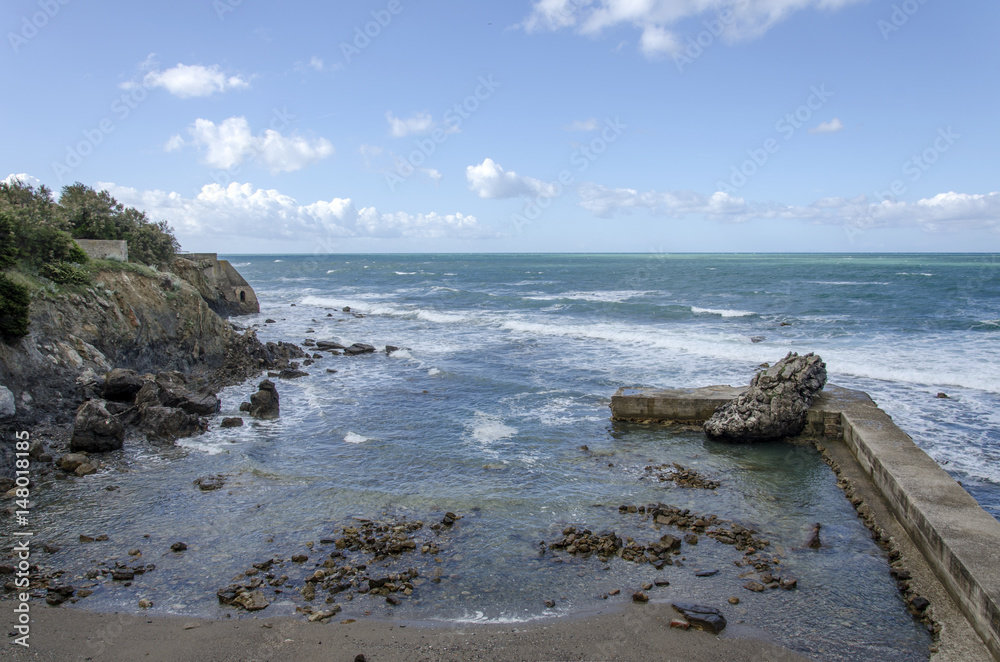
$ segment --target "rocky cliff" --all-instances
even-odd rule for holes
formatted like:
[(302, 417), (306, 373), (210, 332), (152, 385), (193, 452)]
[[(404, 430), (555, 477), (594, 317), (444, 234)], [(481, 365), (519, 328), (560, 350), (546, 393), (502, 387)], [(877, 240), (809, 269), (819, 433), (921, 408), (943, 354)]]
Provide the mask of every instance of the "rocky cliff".
[[(242, 332), (212, 310), (198, 289), (176, 274), (118, 270), (100, 272), (89, 289), (71, 294), (53, 294), (43, 291), (32, 300), (29, 334), (12, 344), (0, 343), (0, 392), (5, 404), (0, 415), (0, 449), (7, 451), (15, 430), (41, 425), (67, 426), (73, 422), (78, 406), (99, 393), (105, 374), (113, 368), (127, 368), (143, 373), (174, 371), (184, 374), (190, 384), (211, 390), (250, 378), (267, 366), (287, 364), (288, 352), (277, 346), (260, 344), (252, 330)], [(7, 463), (0, 457), (0, 471)]]

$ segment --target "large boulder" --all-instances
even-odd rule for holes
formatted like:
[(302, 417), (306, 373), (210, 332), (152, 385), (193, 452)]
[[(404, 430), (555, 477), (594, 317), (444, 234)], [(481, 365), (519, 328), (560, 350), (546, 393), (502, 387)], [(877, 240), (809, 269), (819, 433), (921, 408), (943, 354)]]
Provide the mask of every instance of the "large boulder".
[(258, 385), (259, 391), (251, 395), (249, 412), (251, 416), (261, 419), (274, 419), (279, 417), (279, 398), (275, 385), (269, 380), (264, 380)]
[(102, 401), (90, 400), (81, 405), (76, 414), (71, 442), (71, 451), (102, 452), (120, 449), (123, 445), (124, 429), (120, 422), (106, 409)]
[(155, 380), (145, 382), (134, 398), (137, 407), (152, 406), (161, 406), (181, 409), (190, 414), (208, 416), (217, 413), (221, 404), (219, 398), (214, 394), (208, 391), (193, 392), (188, 389), (180, 376), (172, 373), (160, 373)]
[(801, 356), (790, 352), (786, 357), (769, 368), (756, 374), (747, 390), (735, 399), (719, 407), (710, 419), (705, 422), (704, 428), (709, 437), (736, 442), (752, 442), (776, 439), (800, 434), (805, 426), (807, 412), (814, 398), (826, 384), (826, 367), (820, 357), (811, 353)]
[(160, 406), (147, 406), (143, 409), (140, 426), (149, 439), (159, 441), (171, 441), (204, 432), (207, 426), (199, 416), (187, 412), (179, 408)]
[(144, 379), (135, 370), (116, 368), (106, 374), (103, 389), (103, 395), (105, 399), (120, 402), (132, 402), (144, 383)]

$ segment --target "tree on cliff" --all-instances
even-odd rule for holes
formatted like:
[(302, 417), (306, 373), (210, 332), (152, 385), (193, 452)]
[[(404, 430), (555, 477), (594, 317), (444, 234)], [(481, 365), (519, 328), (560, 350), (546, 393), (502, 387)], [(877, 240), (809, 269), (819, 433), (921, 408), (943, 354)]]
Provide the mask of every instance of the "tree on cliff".
[(65, 213), (70, 230), (75, 238), (84, 239), (123, 240), (128, 241), (130, 261), (153, 265), (170, 263), (179, 246), (172, 229), (165, 221), (151, 222), (144, 212), (125, 206), (104, 190), (97, 191), (78, 182), (63, 188), (59, 203)]
[(18, 180), (8, 182), (0, 182), (0, 269), (9, 268), (22, 260), (35, 269), (57, 263), (83, 263), (87, 261), (87, 257), (75, 242), (69, 232), (64, 210), (52, 200), (50, 191), (43, 185), (37, 189)]

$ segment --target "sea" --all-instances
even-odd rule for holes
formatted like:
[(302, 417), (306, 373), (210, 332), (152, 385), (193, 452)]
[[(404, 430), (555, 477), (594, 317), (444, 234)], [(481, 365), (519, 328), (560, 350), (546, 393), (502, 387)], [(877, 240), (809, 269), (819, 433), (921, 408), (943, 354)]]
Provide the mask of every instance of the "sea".
[[(107, 554), (147, 549), (158, 567), (127, 588), (99, 583), (80, 607), (132, 611), (143, 590), (153, 599), (155, 612), (219, 617), (234, 610), (219, 604), (214, 594), (253, 562), (300, 553), (312, 556), (342, 527), (360, 519), (401, 518), (437, 523), (449, 511), (461, 518), (438, 534), (440, 553), (413, 554), (426, 581), (399, 607), (362, 595), (342, 603), (343, 615), (462, 624), (481, 622), (521, 623), (555, 617), (573, 618), (611, 607), (657, 576), (671, 583), (648, 591), (652, 603), (683, 599), (722, 607), (734, 632), (742, 630), (823, 660), (926, 659), (930, 636), (907, 612), (880, 550), (858, 518), (814, 448), (780, 443), (738, 446), (709, 441), (698, 429), (610, 422), (609, 398), (621, 386), (685, 387), (747, 384), (757, 369), (792, 352), (819, 354), (826, 363), (829, 383), (865, 391), (995, 518), (1000, 514), (1000, 263), (993, 254), (492, 254), (370, 255), (224, 255), (257, 291), (261, 312), (231, 320), (264, 341), (366, 343), (380, 350), (368, 355), (319, 357), (296, 379), (275, 379), (281, 402), (281, 418), (223, 430), (221, 417), (236, 416), (259, 380), (228, 388), (209, 432), (167, 447), (135, 439), (103, 472), (80, 481), (51, 481), (39, 501), (58, 563), (84, 574), (99, 548), (77, 544), (79, 534), (108, 534)], [(619, 512), (619, 505), (661, 503), (724, 517), (766, 535), (785, 573), (798, 579), (796, 591), (750, 592), (732, 549), (708, 538), (683, 548), (683, 562), (656, 572), (651, 566), (554, 554), (539, 544), (559, 539), (565, 526), (611, 529), (647, 540), (658, 526)], [(675, 463), (720, 482), (714, 491), (654, 480), (648, 468)], [(269, 605), (266, 616), (290, 614), (303, 602), (290, 591)], [(191, 481), (215, 473), (227, 478), (224, 490), (201, 493)], [(824, 545), (818, 550), (803, 547), (813, 525), (821, 522)], [(182, 555), (167, 552), (177, 539), (189, 545)]]

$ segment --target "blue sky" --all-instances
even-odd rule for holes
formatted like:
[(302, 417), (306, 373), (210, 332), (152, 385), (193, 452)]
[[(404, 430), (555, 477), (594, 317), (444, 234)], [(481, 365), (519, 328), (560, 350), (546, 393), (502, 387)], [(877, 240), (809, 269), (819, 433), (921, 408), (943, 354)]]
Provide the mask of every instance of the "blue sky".
[(2, 6), (4, 100), (0, 171), (55, 189), (77, 181), (109, 190), (119, 199), (173, 225), (184, 250), (225, 252), (870, 251), (996, 251), (1000, 246), (1000, 131), (997, 123), (1000, 4), (989, 0), (531, 0), (502, 3), (377, 1), (348, 3), (268, 3), (261, 0), (181, 0), (165, 3), (10, 0)]

